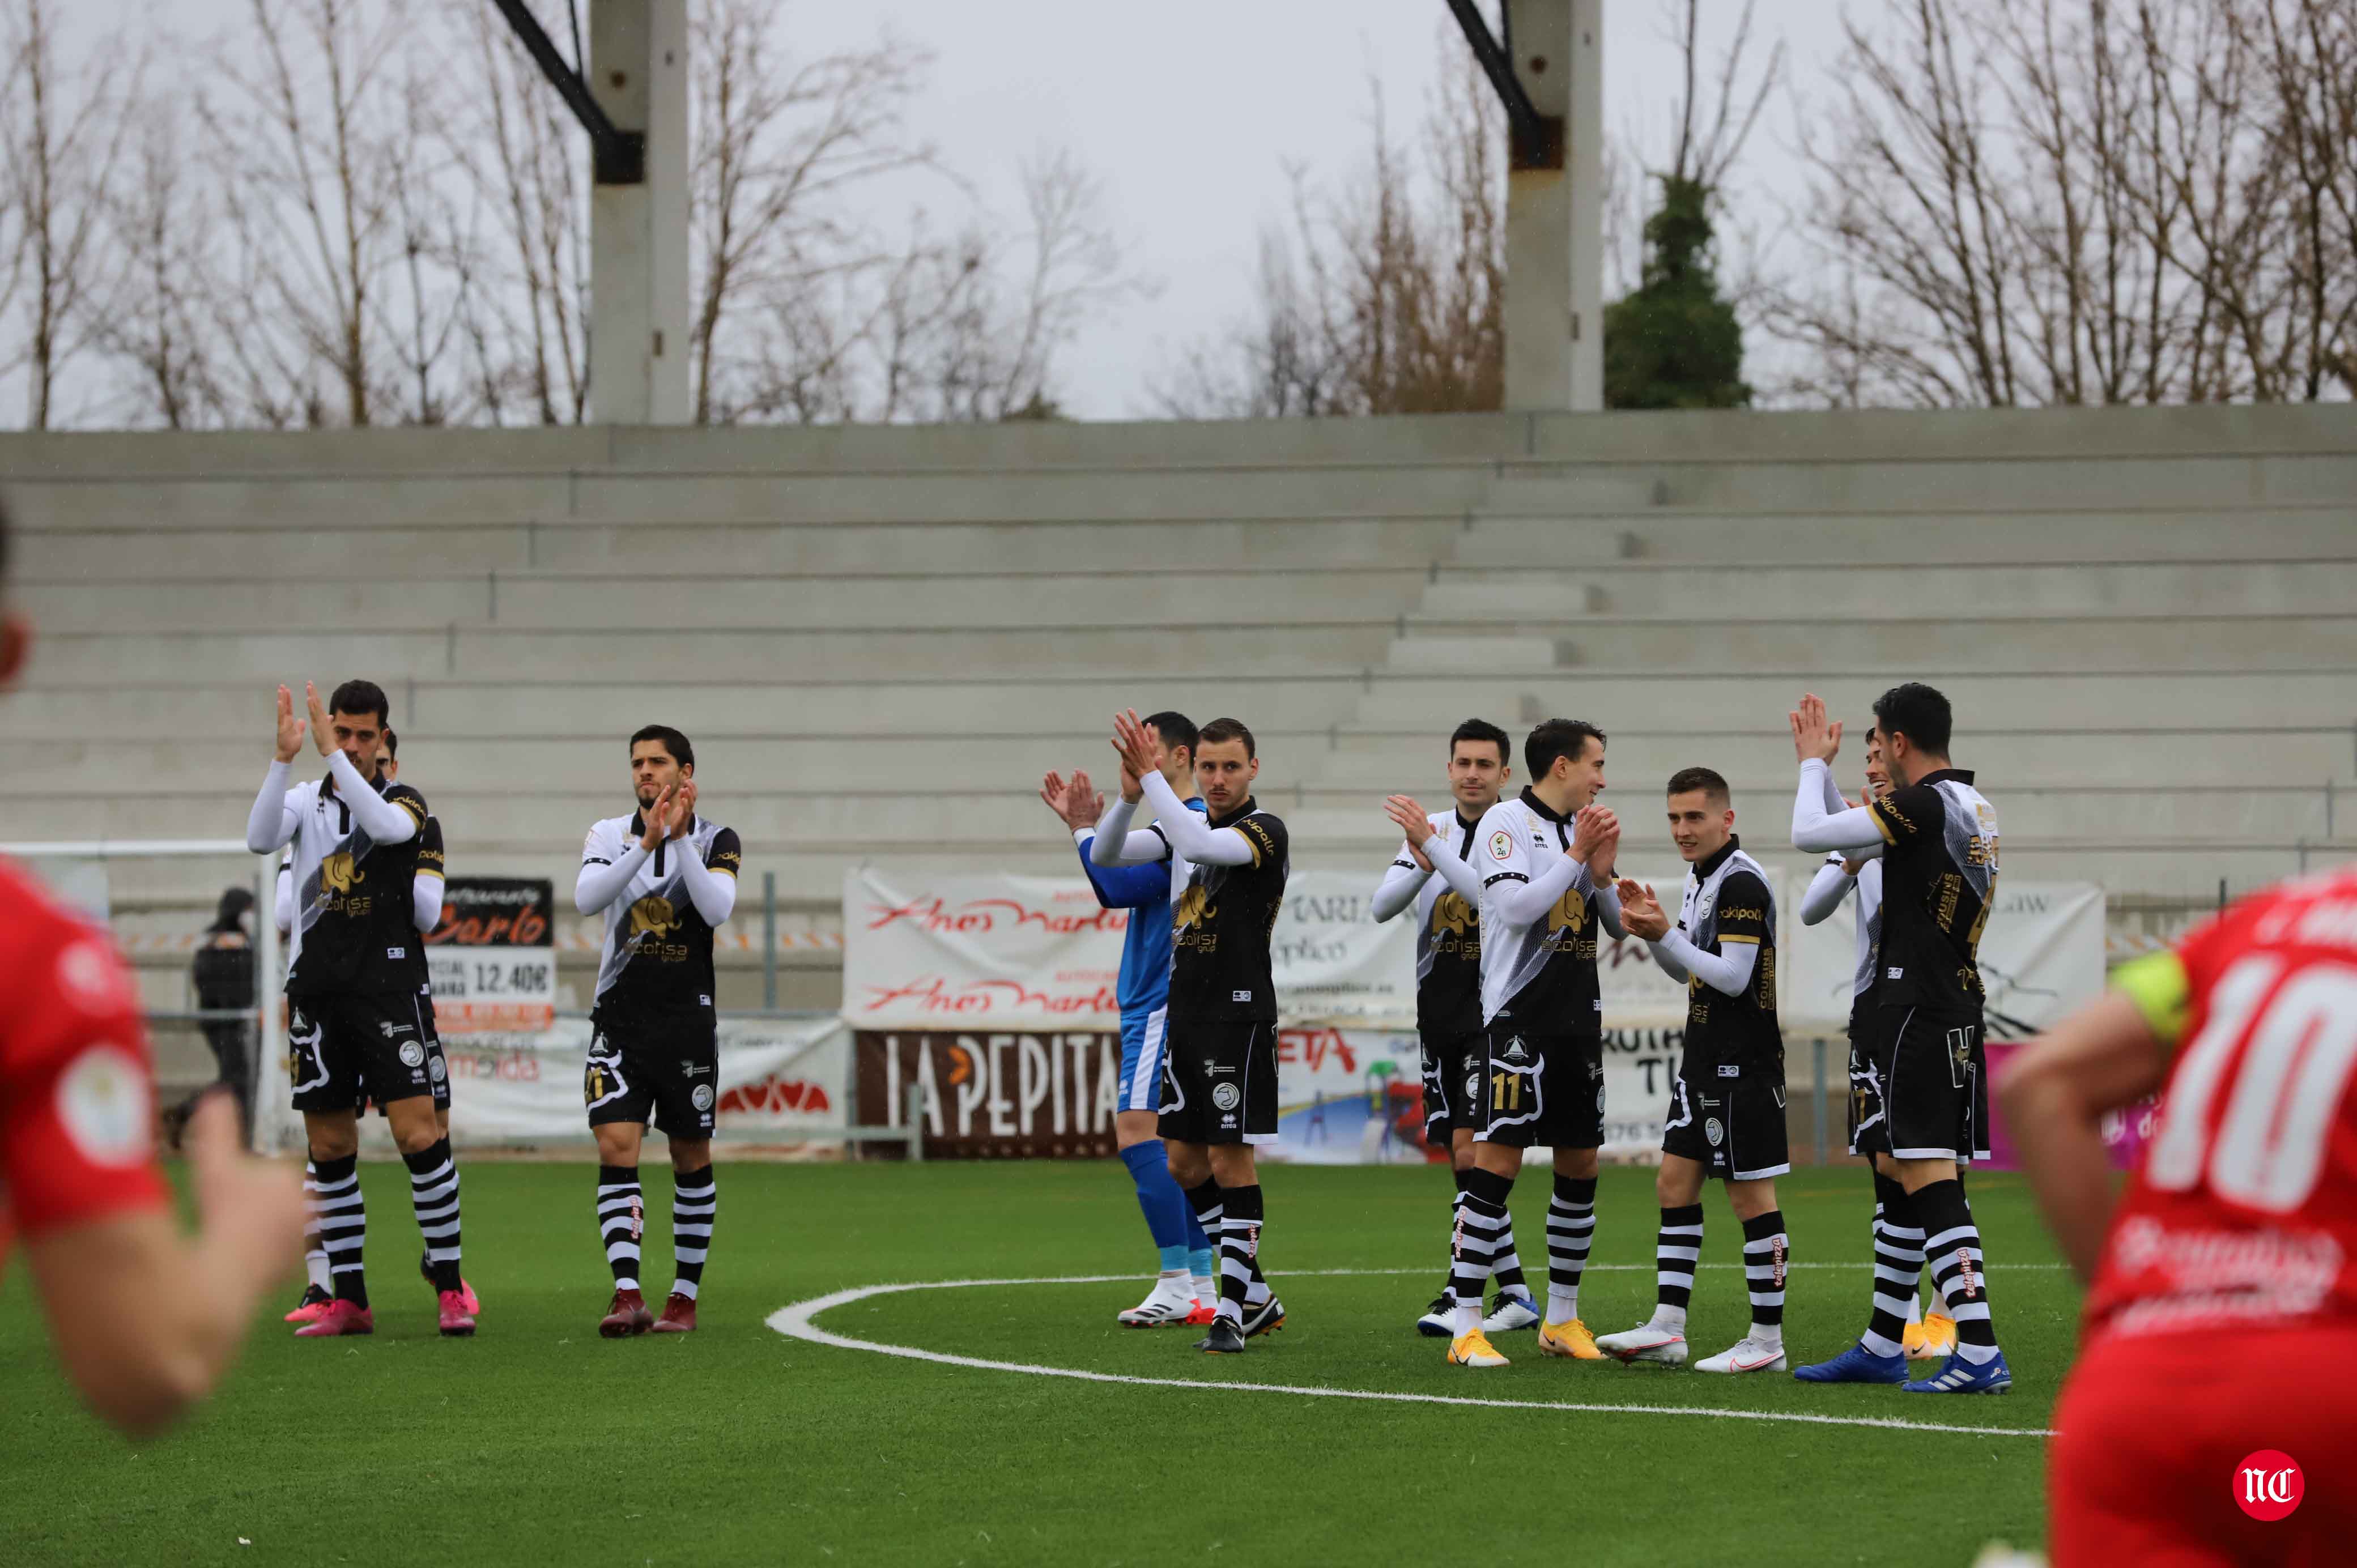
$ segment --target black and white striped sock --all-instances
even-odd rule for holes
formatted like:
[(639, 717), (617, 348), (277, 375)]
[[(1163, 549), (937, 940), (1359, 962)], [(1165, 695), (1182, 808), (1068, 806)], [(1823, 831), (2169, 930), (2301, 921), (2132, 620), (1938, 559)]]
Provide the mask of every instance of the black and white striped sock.
[(1595, 1225), (1594, 1208), (1598, 1179), (1557, 1176), (1555, 1179), (1546, 1219), (1549, 1276), (1547, 1320), (1559, 1324), (1578, 1319), (1578, 1292), (1592, 1244)]
[(638, 1168), (600, 1165), (597, 1180), (597, 1210), (603, 1243), (617, 1291), (640, 1289), (640, 1242), (643, 1232), (643, 1200)]
[(1684, 1333), (1704, 1228), (1704, 1212), (1700, 1204), (1661, 1208), (1657, 1251), (1657, 1305), (1650, 1324), (1666, 1332)]
[[(1456, 1176), (1457, 1185), (1450, 1207), (1450, 1227), (1453, 1233), (1465, 1198), (1463, 1185), (1464, 1172), (1457, 1172)], [(1453, 1257), (1450, 1266), (1445, 1270), (1441, 1295), (1453, 1303), (1455, 1288), (1455, 1270)]]
[(1930, 1183), (1910, 1195), (1925, 1232), (1924, 1255), (1957, 1329), (1958, 1353), (1970, 1365), (1983, 1365), (1995, 1358), (1998, 1351), (1986, 1289), (1986, 1261), (1981, 1240), (1960, 1183), (1952, 1179)]
[(307, 1219), (304, 1233), (305, 1262), (308, 1285), (324, 1293), (331, 1293), (331, 1279), (327, 1253), (321, 1239), (317, 1206), (317, 1179), (316, 1165), (307, 1158), (304, 1187), (307, 1198)]
[(1220, 1316), (1240, 1326), (1256, 1271), (1256, 1261), (1264, 1215), (1262, 1187), (1254, 1185), (1221, 1188), (1222, 1210), (1219, 1247), (1221, 1276), (1221, 1297), (1217, 1310)]
[(1481, 1327), (1483, 1296), (1499, 1242), (1507, 1226), (1507, 1199), (1511, 1193), (1511, 1181), (1496, 1173), (1476, 1169), (1464, 1174), (1464, 1192), (1452, 1230), (1453, 1333), (1458, 1338)]
[(1744, 1238), (1743, 1254), (1751, 1314), (1750, 1339), (1764, 1345), (1781, 1345), (1789, 1259), (1789, 1241), (1781, 1210), (1772, 1210), (1742, 1222)]
[(450, 1144), (446, 1137), (425, 1150), (403, 1155), (410, 1175), (414, 1208), (425, 1246), (427, 1267), (437, 1293), (460, 1289), (461, 1233), (459, 1177)]
[(671, 1293), (694, 1300), (698, 1295), (716, 1210), (716, 1182), (712, 1165), (695, 1172), (674, 1172), (673, 1225), (675, 1278)]
[(1872, 1310), (1868, 1327), (1859, 1343), (1870, 1354), (1886, 1358), (1902, 1354), (1904, 1330), (1917, 1293), (1923, 1264), (1923, 1230), (1916, 1221), (1915, 1205), (1897, 1181), (1878, 1173), (1874, 1179), (1878, 1197), (1874, 1232), (1874, 1262)]
[(328, 1253), (332, 1289), (336, 1297), (365, 1309), (369, 1305), (363, 1265), (365, 1232), (364, 1204), (357, 1176), (357, 1155), (337, 1159), (315, 1159), (316, 1183), (315, 1212), (318, 1221), (321, 1241)]

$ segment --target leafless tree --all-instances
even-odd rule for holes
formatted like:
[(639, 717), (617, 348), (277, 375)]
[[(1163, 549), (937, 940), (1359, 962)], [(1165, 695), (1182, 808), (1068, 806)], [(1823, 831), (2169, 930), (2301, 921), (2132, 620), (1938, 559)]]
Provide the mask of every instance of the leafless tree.
[(2312, 398), (2343, 388), (2357, 311), (2357, 252), (2336, 214), (2357, 206), (2345, 98), (2357, 27), (2357, 0), (1908, 0), (1903, 33), (1887, 38), (1848, 20), (1839, 113), (1804, 142), (1817, 176), (1803, 226), (1814, 249), (1813, 283), (1780, 296), (1770, 318), (1816, 362), (1787, 391), (1811, 400), (1948, 405)]
[(14, 302), (22, 309), (20, 348), (10, 358), (27, 378), (27, 424), (47, 429), (57, 416), (60, 375), (104, 324), (94, 306), (104, 297), (116, 262), (108, 220), (134, 121), (127, 106), (137, 99), (146, 58), (142, 50), (126, 62), (99, 48), (91, 49), (78, 70), (61, 59), (57, 7), (39, 0), (10, 0), (0, 26), (0, 50), (5, 50), (8, 90), (0, 102), (0, 155), (5, 155), (5, 208), (15, 229), (6, 244), (6, 277), (0, 285), (0, 310)]
[(478, 416), (494, 424), (515, 416), (544, 424), (578, 423), (587, 415), (590, 305), (588, 237), (589, 161), (586, 138), (494, 8), (478, 0), (444, 0), (458, 42), (464, 89), (454, 95), (442, 145), (467, 193), (467, 211), (476, 240), (450, 256), (459, 306), (457, 320)]
[(158, 423), (173, 430), (217, 424), (228, 416), (222, 395), (214, 383), (209, 319), (215, 289), (207, 239), (213, 214), (201, 171), (187, 160), (187, 106), (176, 97), (162, 97), (143, 104), (131, 168), (113, 203), (111, 221), (123, 262), (120, 277), (99, 332), (99, 344), (126, 371), (118, 389), (119, 407), (133, 424)]

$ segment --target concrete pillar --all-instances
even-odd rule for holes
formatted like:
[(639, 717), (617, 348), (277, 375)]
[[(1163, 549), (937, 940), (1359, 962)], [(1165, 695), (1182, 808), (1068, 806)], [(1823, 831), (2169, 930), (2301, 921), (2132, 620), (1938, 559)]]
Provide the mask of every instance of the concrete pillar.
[(591, 418), (600, 424), (683, 424), (689, 419), (689, 155), (687, 0), (596, 0), (589, 9), (587, 86), (620, 130), (643, 132), (647, 143), (643, 183), (594, 186), (591, 208)]
[(1504, 396), (1511, 410), (1602, 409), (1602, 0), (1506, 0), (1508, 45), (1517, 78), (1552, 133), (1543, 145), (1515, 148), (1508, 188)]

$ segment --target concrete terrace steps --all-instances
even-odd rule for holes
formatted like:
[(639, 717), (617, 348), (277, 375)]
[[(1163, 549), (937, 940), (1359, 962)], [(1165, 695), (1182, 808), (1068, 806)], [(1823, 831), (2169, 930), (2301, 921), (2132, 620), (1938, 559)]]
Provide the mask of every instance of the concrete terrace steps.
[(2216, 559), (2179, 564), (2089, 563), (2076, 566), (1965, 564), (1800, 562), (1724, 565), (1673, 561), (1595, 564), (1568, 568), (1450, 564), (1439, 567), (1410, 621), (1412, 626), (1481, 620), (1509, 623), (1563, 620), (1585, 614), (1652, 615), (1727, 619), (1770, 619), (1809, 615), (1850, 618), (1883, 614), (1908, 603), (1943, 607), (1989, 607), (2009, 616), (2310, 615), (2327, 615), (2357, 607), (2357, 527), (2351, 528), (2341, 557), (2283, 562)]
[(1416, 623), (1388, 646), (1386, 671), (1456, 671), (1472, 675), (1505, 667), (1575, 671), (1587, 664), (1605, 671), (1657, 660), (1700, 670), (1880, 668), (1895, 671), (1972, 665), (1995, 673), (2048, 672), (2061, 678), (2083, 671), (2132, 671), (2158, 664), (2218, 671), (2357, 669), (2357, 613), (2304, 616), (1953, 616), (1730, 620), (1694, 617), (1591, 615), (1518, 624), (1463, 619)]
[(881, 523), (850, 527), (785, 522), (703, 523), (660, 517), (631, 523), (531, 522), (522, 524), (386, 527), (331, 517), (297, 532), (278, 527), (155, 530), (135, 525), (17, 530), (21, 581), (68, 583), (132, 569), (144, 575), (347, 576), (357, 553), (432, 575), (501, 571), (917, 576), (967, 573), (1120, 571), (1136, 573), (1382, 566), (1441, 560), (1465, 527), (1461, 511), (1443, 515), (1367, 519), (1354, 516), (952, 523)]
[(1261, 568), (1218, 573), (1076, 572), (922, 576), (872, 575), (835, 577), (510, 572), (456, 576), (254, 580), (241, 578), (135, 579), (24, 585), (23, 601), (42, 627), (57, 632), (96, 632), (130, 624), (155, 632), (252, 626), (279, 633), (338, 633), (357, 626), (569, 631), (779, 631), (1060, 628), (1092, 625), (1153, 629), (1200, 625), (1211, 605), (1226, 625), (1286, 626), (1299, 621), (1307, 606), (1322, 624), (1396, 624), (1426, 588), (1429, 572), (1417, 568)]
[(1742, 509), (1669, 510), (1626, 515), (1508, 517), (1480, 512), (1455, 537), (1450, 562), (1461, 567), (1580, 567), (1591, 564), (1685, 563), (1729, 567), (1856, 564), (2076, 565), (2232, 558), (2255, 562), (2346, 557), (2357, 531), (2357, 496), (2331, 503), (2295, 507), (2077, 511), (1878, 513), (1851, 511), (1752, 512)]
[[(1060, 672), (1014, 679), (956, 677), (917, 682), (813, 680), (808, 682), (714, 685), (647, 680), (636, 670), (620, 681), (425, 681), (389, 685), (396, 730), (457, 746), (475, 739), (619, 736), (657, 717), (698, 738), (795, 735), (853, 736), (1082, 734), (1103, 745), (1115, 711), (1135, 705), (1143, 714), (1171, 707), (1202, 721), (1222, 714), (1242, 717), (1257, 730), (1324, 733), (1351, 713), (1365, 684), (1360, 672), (1327, 676), (1170, 672), (1128, 680)], [(274, 681), (230, 684), (55, 686), (20, 690), (0, 703), (0, 741), (118, 741), (129, 736), (173, 735), (269, 738)]]

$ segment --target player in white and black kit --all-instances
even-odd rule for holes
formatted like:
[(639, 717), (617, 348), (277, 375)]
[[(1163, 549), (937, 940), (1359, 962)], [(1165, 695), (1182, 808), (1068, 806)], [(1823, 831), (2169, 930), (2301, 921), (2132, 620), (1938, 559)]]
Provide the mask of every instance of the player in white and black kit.
[(288, 770), (306, 732), (285, 687), (279, 688), (275, 756), (249, 817), (247, 843), (258, 854), (294, 845), (288, 995), (293, 1107), (303, 1113), (316, 1179), (314, 1199), (336, 1299), (296, 1333), (307, 1338), (373, 1332), (363, 1267), (364, 1213), (357, 1173), (357, 1100), (362, 1096), (382, 1107), (411, 1176), (413, 1204), (427, 1247), (442, 1334), (463, 1337), (478, 1326), (461, 1294), (459, 1180), (448, 1141), (436, 1117), (427, 1047), (432, 1032), (430, 985), (414, 908), (426, 803), (414, 789), (380, 777), (377, 750), (390, 714), (387, 698), (374, 683), (357, 680), (339, 686), (327, 704), (307, 685), (310, 734), (329, 764), (327, 779), (289, 788)]
[(1480, 969), (1487, 1052), (1477, 1111), (1473, 1168), (1467, 1171), (1451, 1245), (1453, 1317), (1449, 1362), (1474, 1368), (1505, 1365), (1481, 1327), (1482, 1287), (1500, 1249), (1511, 1192), (1527, 1147), (1544, 1144), (1554, 1148), (1554, 1187), (1548, 1211), (1549, 1289), (1546, 1319), (1538, 1335), (1542, 1353), (1585, 1359), (1602, 1358), (1577, 1309), (1579, 1286), (1592, 1242), (1598, 1162), (1605, 1105), (1602, 1058), (1602, 1007), (1597, 970), (1599, 933), (1623, 934), (1612, 876), (1620, 830), (1613, 813), (1594, 801), (1604, 788), (1604, 733), (1586, 722), (1556, 719), (1539, 724), (1525, 739), (1529, 782), (1516, 799), (1502, 800), (1483, 815), (1473, 857), (1482, 877)]
[[(600, 1155), (596, 1208), (615, 1292), (598, 1330), (603, 1337), (692, 1331), (717, 1207), (711, 1146), (718, 1087), (713, 938), (733, 909), (742, 856), (737, 833), (698, 814), (693, 747), (685, 736), (666, 725), (648, 725), (632, 736), (628, 752), (638, 811), (593, 823), (586, 839), (575, 900), (581, 914), (606, 916), (585, 1081), (587, 1119)], [(644, 1218), (639, 1154), (650, 1120), (667, 1133), (673, 1171), (674, 1281), (659, 1322), (647, 1310), (638, 1277)]]
[[(1207, 810), (1201, 816), (1184, 806), (1163, 776), (1161, 741), (1131, 710), (1116, 716), (1114, 743), (1124, 765), (1120, 798), (1101, 819), (1090, 853), (1099, 865), (1174, 859), (1188, 867), (1182, 886), (1174, 869), (1173, 953), (1159, 1128), (1173, 1177), (1186, 1194), (1207, 1234), (1219, 1238), (1221, 1289), (1216, 1318), (1197, 1349), (1214, 1354), (1240, 1353), (1250, 1337), (1282, 1326), (1285, 1312), (1256, 1261), (1265, 1209), (1253, 1149), (1277, 1138), (1276, 1007), (1270, 944), (1289, 871), (1287, 830), (1281, 820), (1259, 808), (1250, 790), (1259, 768), (1252, 733), (1237, 720), (1222, 717), (1200, 728), (1196, 749), (1196, 780)], [(1127, 824), (1141, 800), (1156, 812), (1152, 828), (1133, 833)]]
[[(1458, 725), (1448, 743), (1448, 775), (1454, 805), (1451, 811), (1427, 814), (1413, 797), (1390, 796), (1385, 809), (1405, 841), (1373, 897), (1373, 917), (1382, 923), (1413, 908), (1417, 922), (1417, 1016), (1422, 1059), (1426, 1144), (1448, 1149), (1456, 1187), (1450, 1209), (1462, 1201), (1462, 1175), (1472, 1167), (1476, 1099), (1481, 1091), (1487, 1053), (1480, 999), (1480, 875), (1472, 864), (1480, 822), (1512, 776), (1510, 741), (1504, 731), (1477, 717)], [(1542, 1321), (1525, 1283), (1508, 1218), (1491, 1273), (1499, 1299), (1482, 1325), (1487, 1333), (1535, 1326)], [(1455, 1302), (1445, 1275), (1441, 1293), (1415, 1323), (1426, 1337), (1452, 1337)]]
[[(1923, 1228), (1927, 1261), (1957, 1327), (1958, 1348), (1940, 1375), (1903, 1384), (1908, 1392), (2009, 1392), (2011, 1375), (1993, 1331), (1982, 1242), (1959, 1179), (1960, 1167), (1986, 1154), (1987, 1090), (1983, 1032), (1984, 994), (1975, 955), (1998, 875), (1999, 830), (1995, 810), (1948, 757), (1953, 716), (1946, 698), (1930, 686), (1910, 682), (1892, 688), (1875, 703), (1875, 730), (1894, 789), (1865, 808), (1842, 808), (1828, 771), (1842, 733), (1813, 694), (1790, 717), (1801, 772), (1792, 823), (1794, 847), (1818, 853), (1844, 852), (1881, 858), (1885, 873), (1871, 1022), (1852, 1066), (1853, 1152), (1865, 1155), (1901, 1188), (1894, 1223)], [(1904, 1381), (1905, 1358), (1878, 1356), (1861, 1344), (1824, 1366), (1840, 1373), (1811, 1381)]]
[(1790, 1244), (1775, 1193), (1774, 1177), (1789, 1170), (1782, 1044), (1777, 1014), (1776, 912), (1764, 869), (1740, 847), (1727, 782), (1713, 769), (1689, 767), (1672, 776), (1665, 789), (1672, 840), (1690, 867), (1674, 926), (1649, 887), (1620, 882), (1624, 925), (1646, 942), (1658, 967), (1688, 987), (1688, 1010), (1658, 1180), (1657, 1306), (1645, 1325), (1598, 1338), (1598, 1348), (1626, 1361), (1684, 1362), (1687, 1353), (1685, 1326), (1705, 1224), (1700, 1191), (1706, 1177), (1720, 1179), (1742, 1230), (1752, 1326), (1737, 1346), (1695, 1364), (1698, 1371), (1730, 1374), (1786, 1369), (1781, 1331)]
[[(1875, 1259), (1869, 1326), (1859, 1342), (1878, 1357), (1903, 1354), (1908, 1360), (1944, 1359), (1955, 1350), (1954, 1323), (1940, 1311), (1924, 1317), (1920, 1298), (1924, 1238), (1920, 1227), (1894, 1223), (1890, 1212), (1903, 1206), (1904, 1191), (1889, 1177), (1869, 1167), (1876, 1197), (1870, 1229)], [(1852, 1063), (1859, 1062), (1867, 1036), (1882, 901), (1882, 868), (1879, 860), (1829, 854), (1803, 897), (1800, 913), (1803, 925), (1820, 925), (1855, 893), (1855, 963), (1847, 1034)], [(1861, 807), (1889, 793), (1889, 779), (1882, 765), (1879, 736), (1869, 731), (1866, 750), (1866, 789), (1857, 800)], [(1834, 1362), (1795, 1368), (1794, 1378), (1806, 1381), (1837, 1380)], [(1846, 810), (1849, 802), (1837, 797), (1828, 803), (1832, 811)], [(1846, 1096), (1854, 1121), (1857, 1107), (1857, 1098)]]

